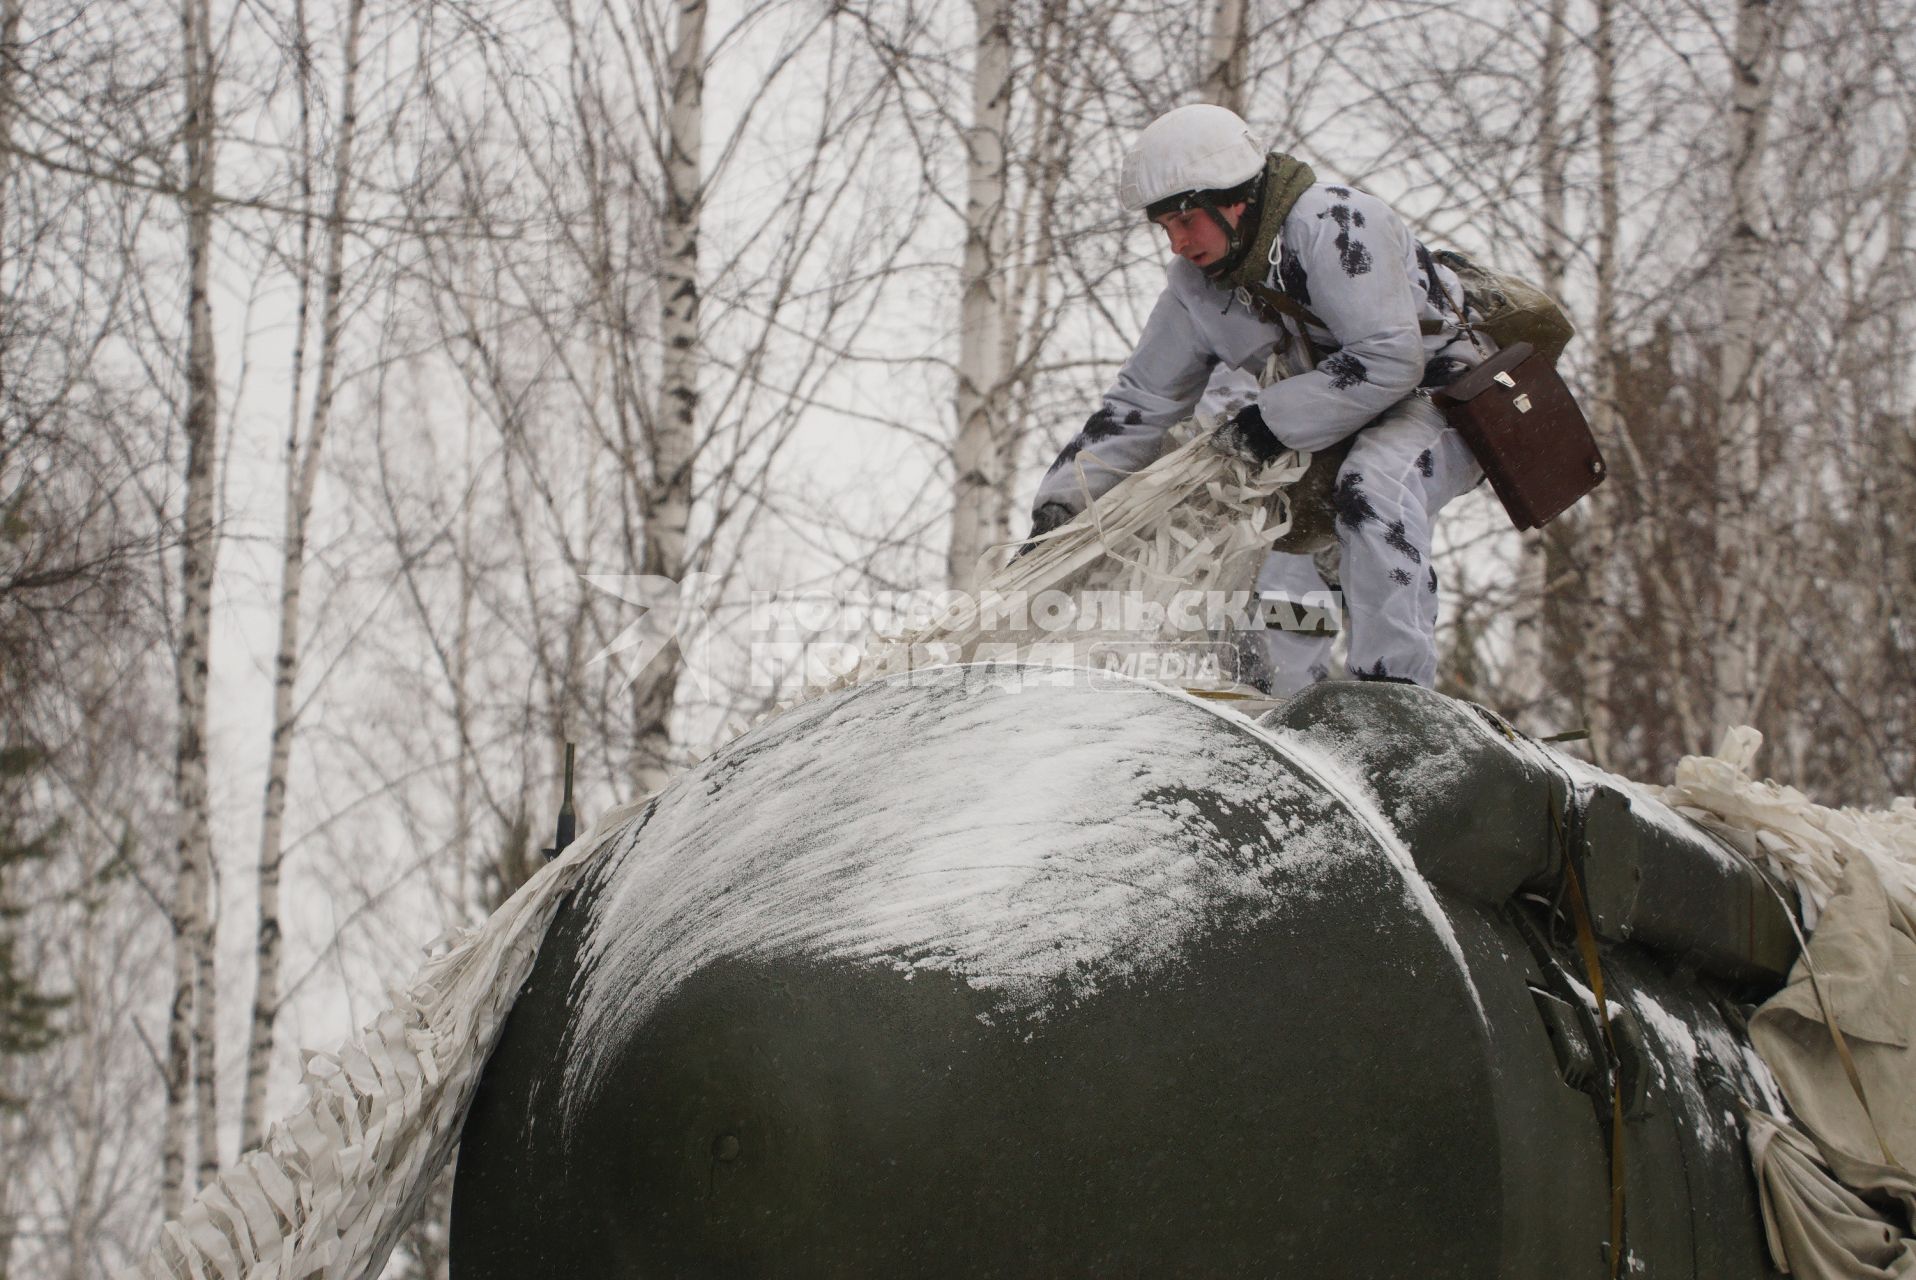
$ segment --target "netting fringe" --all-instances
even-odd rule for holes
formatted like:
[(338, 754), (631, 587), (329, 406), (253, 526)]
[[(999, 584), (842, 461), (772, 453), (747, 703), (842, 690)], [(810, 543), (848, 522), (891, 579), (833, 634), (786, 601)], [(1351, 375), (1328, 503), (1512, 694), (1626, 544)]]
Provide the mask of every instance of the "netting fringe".
[(1886, 890), (1916, 911), (1916, 800), (1902, 796), (1885, 809), (1834, 809), (1815, 803), (1797, 789), (1757, 778), (1753, 766), (1763, 740), (1758, 730), (1743, 725), (1726, 731), (1714, 756), (1686, 756), (1676, 767), (1673, 784), (1662, 791), (1667, 804), (1724, 835), (1798, 891), (1806, 926), (1811, 928), (1842, 880), (1843, 869), (1853, 857), (1872, 861)]
[[(1247, 590), (1265, 553), (1292, 525), (1287, 490), (1309, 470), (1311, 453), (1286, 450), (1263, 466), (1219, 452), (1209, 441), (1216, 422), (1202, 415), (1172, 429), (1173, 447), (1148, 468), (1125, 477), (1079, 519), (1037, 538), (1032, 550), (982, 578), (982, 584), (924, 627), (874, 638), (853, 670), (808, 684), (799, 696), (780, 705), (774, 713), (819, 695), (910, 669), (931, 654), (939, 662), (971, 662), (983, 644), (1008, 642), (1013, 650), (1030, 650), (1051, 637), (1027, 631), (1008, 635), (993, 629), (981, 603), (993, 597), (1035, 599), (1049, 592), (1120, 592), (1163, 605), (1177, 592), (1228, 592)], [(1088, 448), (1073, 461), (1077, 467), (1098, 460)], [(1086, 628), (1075, 628), (1081, 646), (1097, 638)], [(1156, 638), (1172, 638), (1169, 621)], [(1127, 640), (1154, 638), (1127, 633)]]
[(178, 1219), (164, 1224), (157, 1244), (130, 1275), (146, 1280), (352, 1280), (376, 1276), (454, 1148), (477, 1082), (561, 899), (642, 806), (614, 809), (477, 927), (451, 934), (391, 1005), (335, 1054), (310, 1054), (304, 1070), (305, 1104), (271, 1129), (264, 1144), (206, 1185)]

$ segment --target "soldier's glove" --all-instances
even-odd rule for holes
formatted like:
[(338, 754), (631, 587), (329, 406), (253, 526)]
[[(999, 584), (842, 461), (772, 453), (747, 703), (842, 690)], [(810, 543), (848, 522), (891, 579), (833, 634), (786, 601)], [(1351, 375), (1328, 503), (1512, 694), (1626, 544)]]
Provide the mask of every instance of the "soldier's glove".
[(1224, 454), (1261, 465), (1270, 462), (1284, 448), (1266, 425), (1258, 405), (1254, 402), (1245, 406), (1215, 430), (1211, 438), (1214, 447)]
[[(1053, 501), (1043, 504), (1034, 510), (1030, 538), (1034, 540), (1069, 522), (1076, 515), (1064, 502)], [(1014, 561), (1031, 551), (1037, 545), (1035, 541), (1026, 541), (1013, 556)]]

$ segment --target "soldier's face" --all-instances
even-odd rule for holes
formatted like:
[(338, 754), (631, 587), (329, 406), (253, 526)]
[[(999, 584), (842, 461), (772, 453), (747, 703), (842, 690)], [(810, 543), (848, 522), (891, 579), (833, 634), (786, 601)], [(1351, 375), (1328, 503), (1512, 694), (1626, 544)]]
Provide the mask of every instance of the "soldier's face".
[[(1230, 247), (1225, 234), (1206, 210), (1192, 209), (1160, 215), (1155, 221), (1167, 234), (1172, 252), (1200, 267), (1207, 266), (1223, 257)], [(1218, 211), (1232, 227), (1236, 227), (1246, 207), (1243, 203), (1220, 207)]]

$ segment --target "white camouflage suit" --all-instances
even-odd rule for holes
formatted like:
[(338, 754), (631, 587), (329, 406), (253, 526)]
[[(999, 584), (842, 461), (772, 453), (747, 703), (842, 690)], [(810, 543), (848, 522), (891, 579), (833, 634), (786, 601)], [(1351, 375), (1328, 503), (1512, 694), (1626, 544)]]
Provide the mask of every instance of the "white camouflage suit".
[[(1294, 333), (1305, 328), (1319, 356), (1315, 369), (1265, 386), (1256, 396), (1265, 423), (1283, 446), (1318, 451), (1356, 433), (1333, 492), (1351, 672), (1363, 678), (1397, 678), (1428, 686), (1436, 679), (1437, 578), (1430, 562), (1433, 517), (1482, 478), (1477, 462), (1422, 389), (1445, 384), (1483, 357), (1455, 325), (1463, 290), (1382, 200), (1345, 186), (1317, 183), (1306, 188), (1283, 223), (1266, 279), (1324, 322), (1321, 328), (1287, 317), (1280, 322)], [(1133, 353), (1087, 425), (1064, 448), (1040, 486), (1033, 508), (1060, 502), (1072, 513), (1160, 455), (1166, 429), (1190, 415), (1218, 366), (1260, 372), (1281, 336), (1277, 325), (1258, 316), (1247, 295), (1209, 282), (1198, 267), (1178, 257)], [(1268, 629), (1259, 636), (1273, 692), (1288, 693), (1328, 676), (1330, 636)], [(1262, 595), (1299, 600), (1325, 588), (1310, 555), (1271, 554), (1256, 580)], [(1425, 319), (1444, 323), (1441, 331), (1427, 336), (1420, 330)]]

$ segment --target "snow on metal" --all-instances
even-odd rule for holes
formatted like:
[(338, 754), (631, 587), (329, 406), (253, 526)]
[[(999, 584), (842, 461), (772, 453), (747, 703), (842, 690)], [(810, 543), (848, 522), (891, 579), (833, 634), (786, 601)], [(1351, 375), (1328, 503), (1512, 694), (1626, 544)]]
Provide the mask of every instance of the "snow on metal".
[[(894, 678), (819, 700), (749, 734), (690, 772), (660, 798), (642, 831), (621, 843), (579, 895), (586, 921), (558, 1098), (570, 1125), (584, 1112), (619, 1049), (679, 982), (719, 959), (852, 961), (952, 973), (996, 999), (994, 1016), (1040, 1020), (1059, 996), (1073, 1000), (1173, 962), (1189, 940), (1224, 915), (1253, 923), (1310, 898), (1332, 867), (1385, 850), (1398, 867), (1406, 899), (1447, 942), (1466, 985), (1469, 975), (1449, 922), (1388, 827), (1353, 807), (1353, 793), (1243, 719), (1181, 694), (1081, 669), (1049, 677), (1025, 667), (958, 667)], [(1266, 840), (1238, 843), (1201, 816), (1192, 794), (1260, 820)]]
[(1300, 735), (1288, 732), (1281, 735), (1264, 734), (1272, 749), (1284, 754), (1313, 775), (1324, 788), (1364, 821), (1398, 870), (1406, 890), (1454, 958), (1480, 1020), (1488, 1033), (1490, 1021), (1452, 924), (1397, 832), (1397, 827), (1380, 810), (1373, 790), (1362, 777), (1341, 767), (1333, 754), (1320, 752)]

